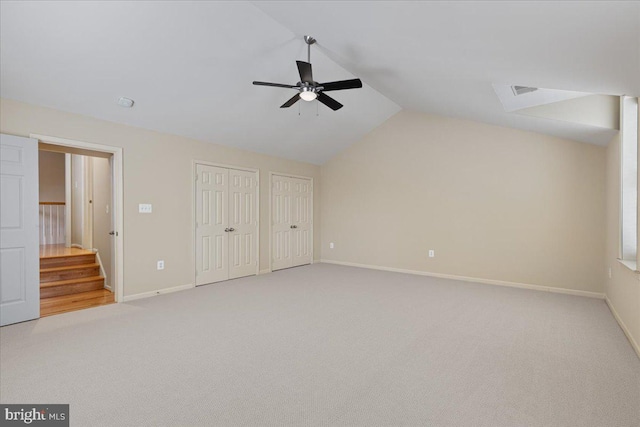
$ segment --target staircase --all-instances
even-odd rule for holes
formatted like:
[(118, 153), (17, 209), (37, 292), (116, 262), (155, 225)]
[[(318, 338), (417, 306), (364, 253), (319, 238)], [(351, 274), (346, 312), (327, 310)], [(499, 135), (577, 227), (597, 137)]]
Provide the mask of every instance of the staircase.
[(114, 302), (113, 294), (104, 288), (104, 278), (100, 272), (100, 265), (96, 261), (96, 256), (94, 252), (70, 248), (73, 250), (60, 251), (56, 253), (40, 254), (40, 283), (41, 317), (45, 316)]

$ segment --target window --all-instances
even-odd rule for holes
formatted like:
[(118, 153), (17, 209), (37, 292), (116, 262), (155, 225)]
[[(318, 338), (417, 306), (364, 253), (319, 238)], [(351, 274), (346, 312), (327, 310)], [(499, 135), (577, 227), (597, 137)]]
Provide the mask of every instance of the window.
[(623, 96), (620, 103), (621, 135), (621, 246), (621, 259), (627, 262), (626, 265), (636, 270), (637, 253), (638, 219), (638, 104), (638, 98)]

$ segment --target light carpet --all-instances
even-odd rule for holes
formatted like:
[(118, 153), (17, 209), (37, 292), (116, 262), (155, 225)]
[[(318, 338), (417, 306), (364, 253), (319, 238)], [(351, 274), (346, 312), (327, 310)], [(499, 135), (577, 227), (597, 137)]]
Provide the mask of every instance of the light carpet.
[(0, 329), (0, 402), (5, 403), (70, 403), (71, 426), (565, 426), (640, 426), (640, 362), (603, 300), (324, 264), (316, 264), (145, 299), (49, 317)]

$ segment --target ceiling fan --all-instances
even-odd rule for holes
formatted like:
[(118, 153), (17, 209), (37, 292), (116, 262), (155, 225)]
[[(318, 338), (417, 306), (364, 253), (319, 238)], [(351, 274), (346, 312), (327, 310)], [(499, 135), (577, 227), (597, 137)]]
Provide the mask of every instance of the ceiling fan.
[(317, 100), (335, 111), (343, 107), (343, 105), (331, 97), (325, 94), (324, 92), (358, 88), (362, 88), (362, 83), (360, 79), (353, 79), (323, 83), (319, 83), (313, 80), (312, 69), (310, 61), (310, 48), (316, 41), (312, 36), (304, 36), (304, 40), (308, 46), (308, 62), (296, 61), (300, 77), (300, 81), (294, 85), (254, 81), (254, 85), (268, 86), (295, 89), (299, 92), (283, 104), (280, 108), (287, 108), (291, 106), (301, 99), (307, 101)]

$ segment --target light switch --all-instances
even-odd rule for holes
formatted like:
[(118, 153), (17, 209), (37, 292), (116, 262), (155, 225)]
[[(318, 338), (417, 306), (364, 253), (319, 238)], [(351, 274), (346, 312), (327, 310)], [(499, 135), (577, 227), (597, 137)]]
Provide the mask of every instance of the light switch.
[(139, 204), (139, 213), (152, 213), (152, 204)]

